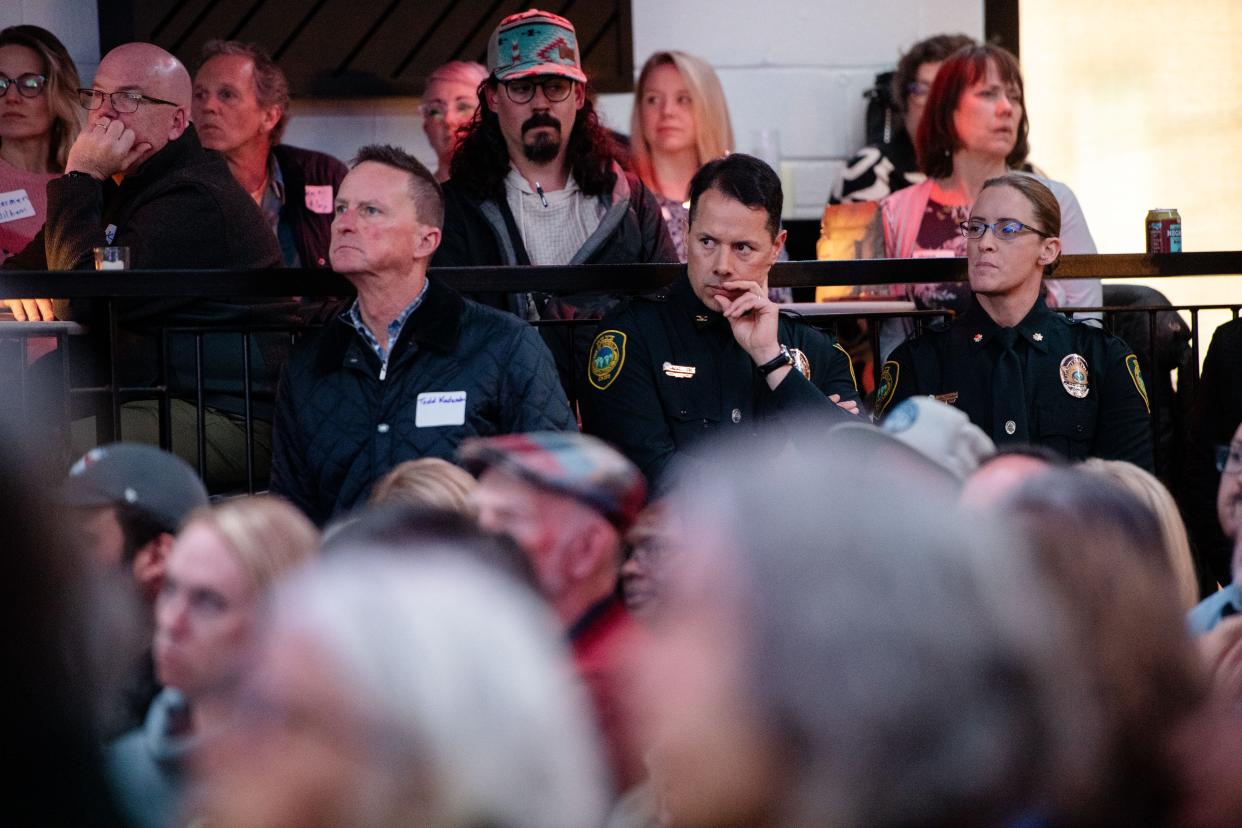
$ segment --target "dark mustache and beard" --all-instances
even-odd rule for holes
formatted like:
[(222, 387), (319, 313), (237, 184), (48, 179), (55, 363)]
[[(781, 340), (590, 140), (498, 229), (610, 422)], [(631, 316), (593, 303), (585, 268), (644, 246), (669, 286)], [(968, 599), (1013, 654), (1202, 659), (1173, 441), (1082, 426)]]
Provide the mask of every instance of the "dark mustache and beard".
[(526, 158), (533, 163), (542, 164), (547, 163), (555, 159), (560, 150), (562, 141), (560, 137), (561, 123), (558, 119), (545, 112), (536, 112), (521, 125), (523, 137), (530, 130), (540, 127), (549, 127), (555, 130), (555, 135), (544, 132), (537, 133), (532, 139), (524, 140), (523, 151)]

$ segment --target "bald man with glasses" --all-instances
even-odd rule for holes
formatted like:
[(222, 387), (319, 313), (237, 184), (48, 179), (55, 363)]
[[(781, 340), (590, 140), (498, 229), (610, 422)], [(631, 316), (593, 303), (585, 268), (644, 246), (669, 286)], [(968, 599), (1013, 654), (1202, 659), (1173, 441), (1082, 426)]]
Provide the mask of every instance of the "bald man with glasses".
[[(166, 51), (150, 43), (128, 43), (106, 54), (90, 87), (79, 90), (79, 102), (87, 114), (87, 125), (69, 150), (65, 175), (48, 182), (45, 227), (22, 251), (4, 263), (5, 270), (94, 270), (94, 247), (128, 247), (131, 269), (254, 269), (280, 266), (280, 250), (261, 210), (231, 175), (223, 156), (204, 149), (190, 120), (191, 79), (183, 64)], [(186, 325), (207, 326), (245, 321), (280, 321), (269, 313), (259, 316), (251, 304), (202, 299), (167, 300), (155, 289), (151, 297), (115, 301), (116, 318), (122, 327), (116, 364), (119, 385), (149, 387), (158, 381), (159, 329)], [(215, 491), (245, 484), (245, 434), (241, 338), (235, 334), (210, 334), (203, 342), (208, 415), (207, 482)], [(40, 299), (8, 302), (18, 320), (70, 319), (89, 324), (97, 336), (74, 339), (68, 352), (75, 385), (102, 383), (108, 375), (106, 329), (97, 303), (87, 299), (62, 302)], [(197, 460), (194, 340), (188, 334), (168, 334), (169, 386), (174, 396), (172, 408), (173, 450), (193, 465)], [(126, 440), (156, 443), (160, 432), (156, 400), (136, 400), (123, 405), (121, 425)], [(270, 405), (254, 404), (257, 476), (264, 478), (270, 442)], [(85, 452), (94, 434), (93, 409), (75, 411), (74, 453)], [(252, 342), (251, 356), (256, 388), (268, 379), (264, 365), (265, 350)], [(63, 411), (63, 403), (48, 399), (49, 412)]]
[[(43, 232), (4, 267), (25, 270), (77, 270), (94, 268), (94, 246), (128, 246), (132, 268), (256, 268), (277, 266), (281, 257), (260, 210), (231, 176), (222, 158), (203, 149), (190, 119), (191, 79), (183, 64), (166, 51), (150, 43), (128, 43), (113, 49), (103, 58), (91, 88), (79, 89), (79, 101), (87, 116), (87, 125), (69, 151), (65, 174), (48, 185), (47, 221)], [(40, 319), (52, 319), (51, 303), (35, 309)]]

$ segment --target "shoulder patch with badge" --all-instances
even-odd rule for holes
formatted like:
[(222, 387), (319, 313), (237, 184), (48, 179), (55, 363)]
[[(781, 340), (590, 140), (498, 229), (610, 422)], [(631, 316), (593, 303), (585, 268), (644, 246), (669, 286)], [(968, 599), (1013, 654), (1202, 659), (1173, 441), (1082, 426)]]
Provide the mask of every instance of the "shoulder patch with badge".
[(1148, 414), (1150, 414), (1150, 404), (1149, 397), (1142, 374), (1138, 358), (1135, 354), (1130, 354), (1125, 357), (1124, 361), (1127, 370), (1135, 386), (1143, 400)]
[(874, 410), (877, 417), (882, 416), (891, 402), (896, 391), (900, 372), (900, 365), (895, 361), (889, 360), (884, 363), (881, 370), (880, 380), (876, 390), (876, 394)]
[(623, 332), (615, 330), (606, 330), (597, 335), (592, 345), (589, 360), (588, 371), (590, 384), (598, 390), (606, 390), (615, 381), (624, 364), (627, 335)]
[(835, 342), (833, 347), (841, 353), (844, 357), (849, 370), (852, 383), (856, 394), (859, 390), (852, 360), (844, 347), (839, 342)]

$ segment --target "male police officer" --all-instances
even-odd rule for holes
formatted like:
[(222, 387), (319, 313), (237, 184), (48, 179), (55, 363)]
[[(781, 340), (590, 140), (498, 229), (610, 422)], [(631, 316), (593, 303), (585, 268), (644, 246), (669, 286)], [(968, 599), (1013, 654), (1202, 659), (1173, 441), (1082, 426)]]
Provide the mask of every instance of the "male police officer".
[(830, 336), (784, 316), (768, 298), (767, 276), (784, 243), (785, 233), (778, 224), (783, 200), (779, 179), (766, 163), (747, 155), (735, 154), (706, 164), (692, 180), (687, 273), (674, 281), (664, 296), (638, 299), (604, 317), (590, 351), (587, 392), (582, 401), (584, 428), (615, 444), (642, 470), (656, 490), (667, 486), (666, 472), (675, 455), (694, 452), (703, 438), (731, 428), (748, 428), (796, 411), (818, 410), (833, 416), (845, 409), (857, 413), (857, 391), (849, 358)]
[(1096, 328), (1069, 320), (1049, 310), (1040, 297), (1041, 277), (1052, 272), (1060, 258), (1060, 210), (1053, 193), (1031, 176), (1012, 174), (988, 180), (974, 205), (971, 218), (961, 226), (968, 240), (968, 271), (974, 298), (971, 308), (952, 324), (900, 345), (882, 368), (875, 409), (881, 416), (891, 403), (915, 395), (930, 395), (959, 407), (998, 444), (1029, 443), (1045, 445), (1074, 460), (1090, 456), (1126, 460), (1152, 470), (1152, 443), (1147, 394), (1136, 358), (1123, 341)]

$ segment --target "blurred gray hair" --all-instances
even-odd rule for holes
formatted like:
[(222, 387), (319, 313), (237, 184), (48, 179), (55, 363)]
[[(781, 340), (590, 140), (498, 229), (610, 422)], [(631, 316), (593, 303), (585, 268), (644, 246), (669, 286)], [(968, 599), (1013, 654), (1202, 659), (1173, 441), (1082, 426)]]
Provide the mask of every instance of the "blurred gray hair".
[(780, 805), (780, 824), (787, 826), (993, 824), (1056, 800), (1067, 780), (1089, 775), (1094, 764), (1093, 731), (1079, 696), (1085, 679), (1078, 653), (1059, 626), (1056, 600), (1039, 585), (1021, 543), (1002, 526), (961, 512), (952, 500), (955, 487), (912, 484), (901, 463), (875, 463), (877, 455), (846, 429), (819, 439), (793, 429), (794, 452), (787, 436), (716, 453), (713, 476), (678, 494), (687, 537), (698, 539), (680, 576), (687, 607), (701, 597), (734, 605), (743, 613), (751, 686), (746, 689), (758, 713), (791, 752), (788, 796)]
[(339, 677), (356, 692), (356, 702), (386, 735), (375, 760), (387, 784), (371, 785), (357, 805), (361, 813), (407, 813), (410, 800), (417, 800), (418, 824), (441, 826), (503, 825), (509, 828), (580, 828), (601, 822), (606, 805), (605, 773), (585, 697), (573, 677), (556, 623), (534, 596), (503, 575), (451, 551), (412, 558), (357, 551), (326, 560), (283, 585), (276, 593), (271, 620), (272, 628), (310, 636), (339, 668)]

